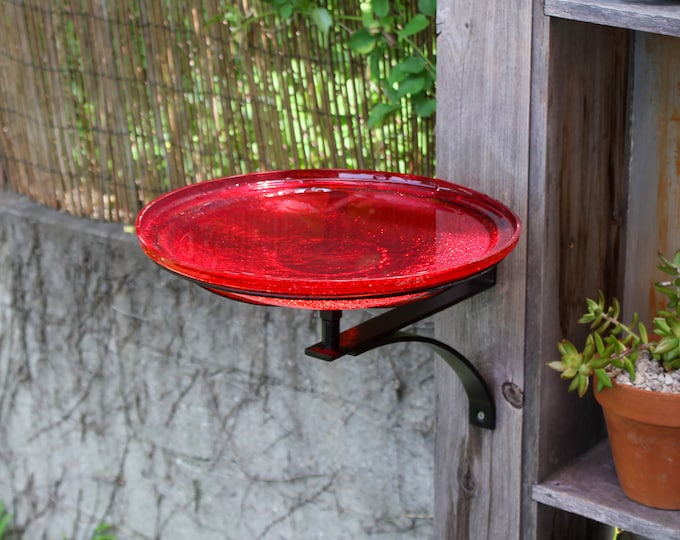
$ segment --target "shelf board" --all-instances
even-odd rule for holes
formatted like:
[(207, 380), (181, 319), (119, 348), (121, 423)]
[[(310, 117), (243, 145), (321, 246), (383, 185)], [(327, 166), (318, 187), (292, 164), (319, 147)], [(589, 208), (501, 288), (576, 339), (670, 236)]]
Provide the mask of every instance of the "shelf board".
[(680, 36), (680, 1), (676, 0), (545, 0), (544, 11), (546, 15), (580, 21), (653, 33)]
[(650, 508), (636, 503), (627, 498), (620, 488), (613, 465), (609, 445), (606, 440), (584, 454), (539, 485), (534, 486), (532, 497), (537, 502), (586, 517), (609, 525), (619, 527), (629, 532), (660, 540), (680, 539), (680, 511), (669, 511)]

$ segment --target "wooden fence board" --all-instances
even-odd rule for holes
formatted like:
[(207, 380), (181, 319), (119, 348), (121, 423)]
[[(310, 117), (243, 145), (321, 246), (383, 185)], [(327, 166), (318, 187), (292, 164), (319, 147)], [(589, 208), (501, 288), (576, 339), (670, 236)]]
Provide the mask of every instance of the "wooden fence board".
[(638, 33), (635, 45), (635, 70), (632, 111), (632, 138), (628, 229), (624, 312), (629, 315), (638, 310), (643, 320), (648, 321), (648, 317), (664, 300), (654, 292), (653, 283), (663, 278), (663, 274), (656, 270), (657, 252), (671, 256), (680, 246), (680, 215), (677, 210), (680, 203), (680, 99), (680, 38)]
[[(525, 417), (525, 487), (529, 487), (588, 448), (603, 435), (599, 409), (592, 399), (580, 399), (566, 392), (566, 385), (544, 364), (557, 358), (556, 343), (561, 337), (568, 337), (580, 345), (585, 329), (576, 322), (583, 310), (585, 296), (594, 297), (601, 288), (608, 296), (621, 293), (623, 278), (622, 236), (625, 223), (627, 148), (626, 144), (628, 43), (626, 31), (554, 19), (543, 21), (540, 40), (535, 49), (542, 47), (542, 56), (534, 52), (532, 124), (532, 167), (529, 195), (531, 212), (528, 224), (529, 260), (527, 276), (526, 365), (527, 406)], [(567, 515), (558, 516), (546, 506), (536, 510), (525, 493), (524, 538), (597, 538), (599, 526)]]
[(625, 221), (628, 46), (626, 31), (544, 18), (539, 1), (503, 3), (452, 0), (440, 7), (439, 59), (448, 59), (438, 64), (438, 176), (480, 189), (510, 205), (523, 218), (526, 227), (519, 248), (501, 265), (496, 288), (451, 310), (438, 318), (438, 334), (471, 358), (492, 388), (498, 409), (498, 427), (494, 433), (482, 432), (465, 425), (465, 406), (458, 383), (442, 364), (437, 366), (437, 435), (435, 445), (435, 538), (539, 538), (600, 537), (601, 526), (546, 509), (539, 513), (528, 495), (534, 482), (589, 446), (604, 433), (592, 400), (576, 400), (544, 363), (554, 358), (556, 341), (564, 334), (577, 340), (581, 330), (575, 322), (586, 295), (596, 295), (598, 287), (618, 294), (622, 287), (622, 233)]
[(672, 0), (565, 0), (545, 0), (545, 13), (552, 16), (561, 17), (594, 23), (638, 30), (646, 32), (674, 35), (680, 35), (680, 5)]
[[(500, 267), (497, 287), (447, 312), (438, 319), (438, 335), (468, 356), (482, 373), (493, 392), (498, 414), (497, 428), (492, 433), (467, 426), (467, 414), (459, 383), (446, 367), (439, 363), (435, 371), (437, 383), (437, 433), (435, 445), (435, 537), (469, 539), (519, 538), (520, 520), (522, 392), (523, 386), (525, 240)], [(438, 56), (447, 60), (438, 64), (437, 140), (441, 146), (437, 156), (437, 175), (483, 191), (506, 203), (524, 219), (526, 213), (528, 150), (530, 50), (531, 46), (531, 3), (519, 1), (503, 2), (461, 1), (438, 2)]]

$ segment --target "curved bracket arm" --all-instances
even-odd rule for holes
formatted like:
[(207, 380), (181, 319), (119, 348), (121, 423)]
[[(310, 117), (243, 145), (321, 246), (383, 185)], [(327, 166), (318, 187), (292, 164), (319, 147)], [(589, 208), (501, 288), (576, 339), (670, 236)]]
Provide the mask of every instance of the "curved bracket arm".
[(306, 349), (306, 354), (327, 361), (332, 361), (346, 354), (355, 355), (389, 344), (408, 341), (424, 343), (434, 350), (455, 371), (462, 383), (470, 403), (470, 424), (487, 429), (495, 429), (495, 409), (492, 396), (482, 377), (472, 364), (461, 354), (453, 348), (435, 339), (401, 331), (405, 327), (492, 287), (495, 283), (495, 266), (469, 278), (457, 282), (438, 294), (398, 307), (343, 332), (340, 331), (341, 311), (321, 311), (322, 341)]
[(424, 343), (442, 358), (454, 371), (460, 380), (467, 395), (469, 403), (469, 422), (478, 427), (493, 430), (495, 426), (496, 414), (493, 397), (479, 372), (462, 354), (452, 347), (436, 339), (407, 332), (397, 332), (379, 342), (373, 343), (369, 349), (362, 350), (358, 354), (386, 345), (404, 342), (415, 342)]

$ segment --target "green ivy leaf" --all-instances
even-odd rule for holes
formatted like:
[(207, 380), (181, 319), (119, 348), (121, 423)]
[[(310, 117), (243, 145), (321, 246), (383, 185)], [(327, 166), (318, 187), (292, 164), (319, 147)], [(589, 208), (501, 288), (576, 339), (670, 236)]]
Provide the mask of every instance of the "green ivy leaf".
[(424, 72), (427, 67), (423, 58), (415, 56), (410, 56), (410, 57), (398, 63), (392, 67), (388, 80), (392, 84), (398, 83), (410, 75)]
[(394, 17), (390, 15), (383, 17), (378, 21), (379, 27), (375, 30), (380, 30), (384, 33), (388, 33), (392, 32), (394, 27), (395, 23)]
[(332, 17), (326, 8), (317, 7), (311, 12), (311, 17), (313, 21), (320, 30), (324, 36), (327, 36), (331, 27), (333, 23)]
[(381, 18), (386, 17), (388, 14), (390, 9), (389, 0), (372, 0), (371, 5), (371, 9), (373, 13), (374, 13), (376, 17)]
[(409, 21), (407, 23), (402, 30), (399, 31), (397, 35), (399, 39), (403, 39), (411, 36), (423, 30), (429, 26), (430, 20), (423, 14), (420, 13), (416, 15)]
[(436, 17), (436, 4), (437, 6), (436, 0), (419, 0), (418, 4), (418, 8), (420, 12), (427, 16), (432, 17)]
[(377, 36), (373, 35), (365, 28), (361, 28), (351, 35), (348, 43), (351, 50), (360, 54), (367, 54), (374, 50), (378, 39)]
[(380, 47), (378, 47), (376, 42), (376, 47), (368, 56), (369, 73), (370, 73), (372, 79), (376, 82), (381, 82), (381, 77), (380, 73), (381, 71), (381, 64), (383, 56), (383, 52)]
[(407, 95), (411, 95), (416, 94), (421, 91), (424, 87), (425, 81), (424, 77), (420, 76), (410, 76), (404, 80), (399, 83), (397, 90), (397, 96), (399, 99)]
[(278, 11), (280, 17), (285, 21), (291, 18), (294, 12), (294, 6), (291, 4), (285, 4), (280, 7)]
[(379, 22), (375, 18), (373, 12), (370, 10), (362, 10), (361, 14), (362, 24), (364, 28), (370, 31), (378, 31), (379, 27)]
[(377, 105), (370, 111), (368, 119), (368, 127), (373, 128), (381, 124), (387, 118), (392, 114), (399, 110), (400, 106), (395, 104), (388, 104), (382, 103)]
[(435, 84), (435, 78), (434, 78), (432, 73), (427, 69), (423, 72), (423, 76), (424, 75), (426, 80), (425, 85), (425, 91), (429, 92), (434, 90)]
[(415, 104), (415, 111), (418, 116), (423, 118), (427, 118), (436, 112), (436, 99), (429, 98), (420, 100)]

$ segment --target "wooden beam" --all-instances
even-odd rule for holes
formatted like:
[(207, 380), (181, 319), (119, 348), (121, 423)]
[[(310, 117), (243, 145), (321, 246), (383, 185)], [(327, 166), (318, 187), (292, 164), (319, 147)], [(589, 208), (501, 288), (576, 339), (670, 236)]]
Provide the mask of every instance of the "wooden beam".
[(657, 253), (661, 252), (670, 257), (680, 246), (680, 116), (680, 38), (637, 33), (635, 43), (635, 69), (633, 91), (629, 206), (624, 313), (630, 316), (636, 310), (647, 324), (650, 314), (663, 305), (663, 299), (654, 293), (653, 283), (663, 278), (663, 274), (656, 269)]
[[(494, 394), (498, 415), (497, 428), (492, 432), (467, 427), (467, 408), (461, 386), (446, 366), (438, 363), (435, 370), (437, 399), (436, 409), (437, 429), (435, 444), (435, 539), (480, 539), (519, 538), (521, 497), (524, 325), (525, 307), (526, 241), (525, 236), (511, 256), (500, 264), (497, 285), (491, 290), (448, 311), (437, 319), (437, 337), (457, 348), (474, 362)], [(510, 206), (522, 219), (526, 219), (529, 146), (529, 97), (532, 3), (528, 1), (445, 0), (438, 3), (438, 43), (437, 176), (484, 191)]]
[(475, 363), (494, 393), (498, 414), (497, 430), (486, 434), (467, 426), (464, 396), (458, 383), (441, 365), (436, 366), (437, 430), (435, 445), (435, 538), (567, 538), (564, 532), (598, 529), (571, 517), (538, 512), (530, 496), (532, 485), (604, 436), (594, 401), (573, 399), (557, 376), (546, 368), (561, 335), (577, 339), (581, 332), (576, 323), (585, 296), (597, 294), (598, 287), (615, 294), (622, 290), (622, 236), (625, 224), (628, 48), (627, 31), (544, 17), (541, 1), (448, 0), (440, 3), (438, 52), (437, 175), (485, 192), (511, 206), (525, 222), (524, 236), (515, 252), (499, 266), (497, 287), (442, 314), (437, 321), (437, 336), (456, 347)]
[[(587, 449), (604, 436), (599, 408), (593, 399), (580, 399), (566, 392), (566, 384), (544, 364), (557, 358), (556, 344), (560, 338), (567, 337), (580, 344), (585, 330), (577, 321), (584, 307), (584, 297), (594, 297), (601, 289), (609, 296), (621, 293), (623, 280), (623, 234), (625, 222), (627, 165), (628, 71), (628, 31), (557, 19), (536, 18), (534, 28), (534, 48), (532, 74), (531, 170), (529, 196), (526, 343), (525, 377), (527, 392), (524, 422), (524, 482), (527, 489)], [(592, 537), (597, 526), (568, 515), (557, 515), (548, 507), (535, 508), (528, 492), (524, 491), (523, 538), (560, 538)]]
[(643, 0), (545, 0), (545, 14), (552, 16), (592, 23), (636, 30), (653, 33), (680, 36), (680, 4), (672, 0), (647, 1)]

